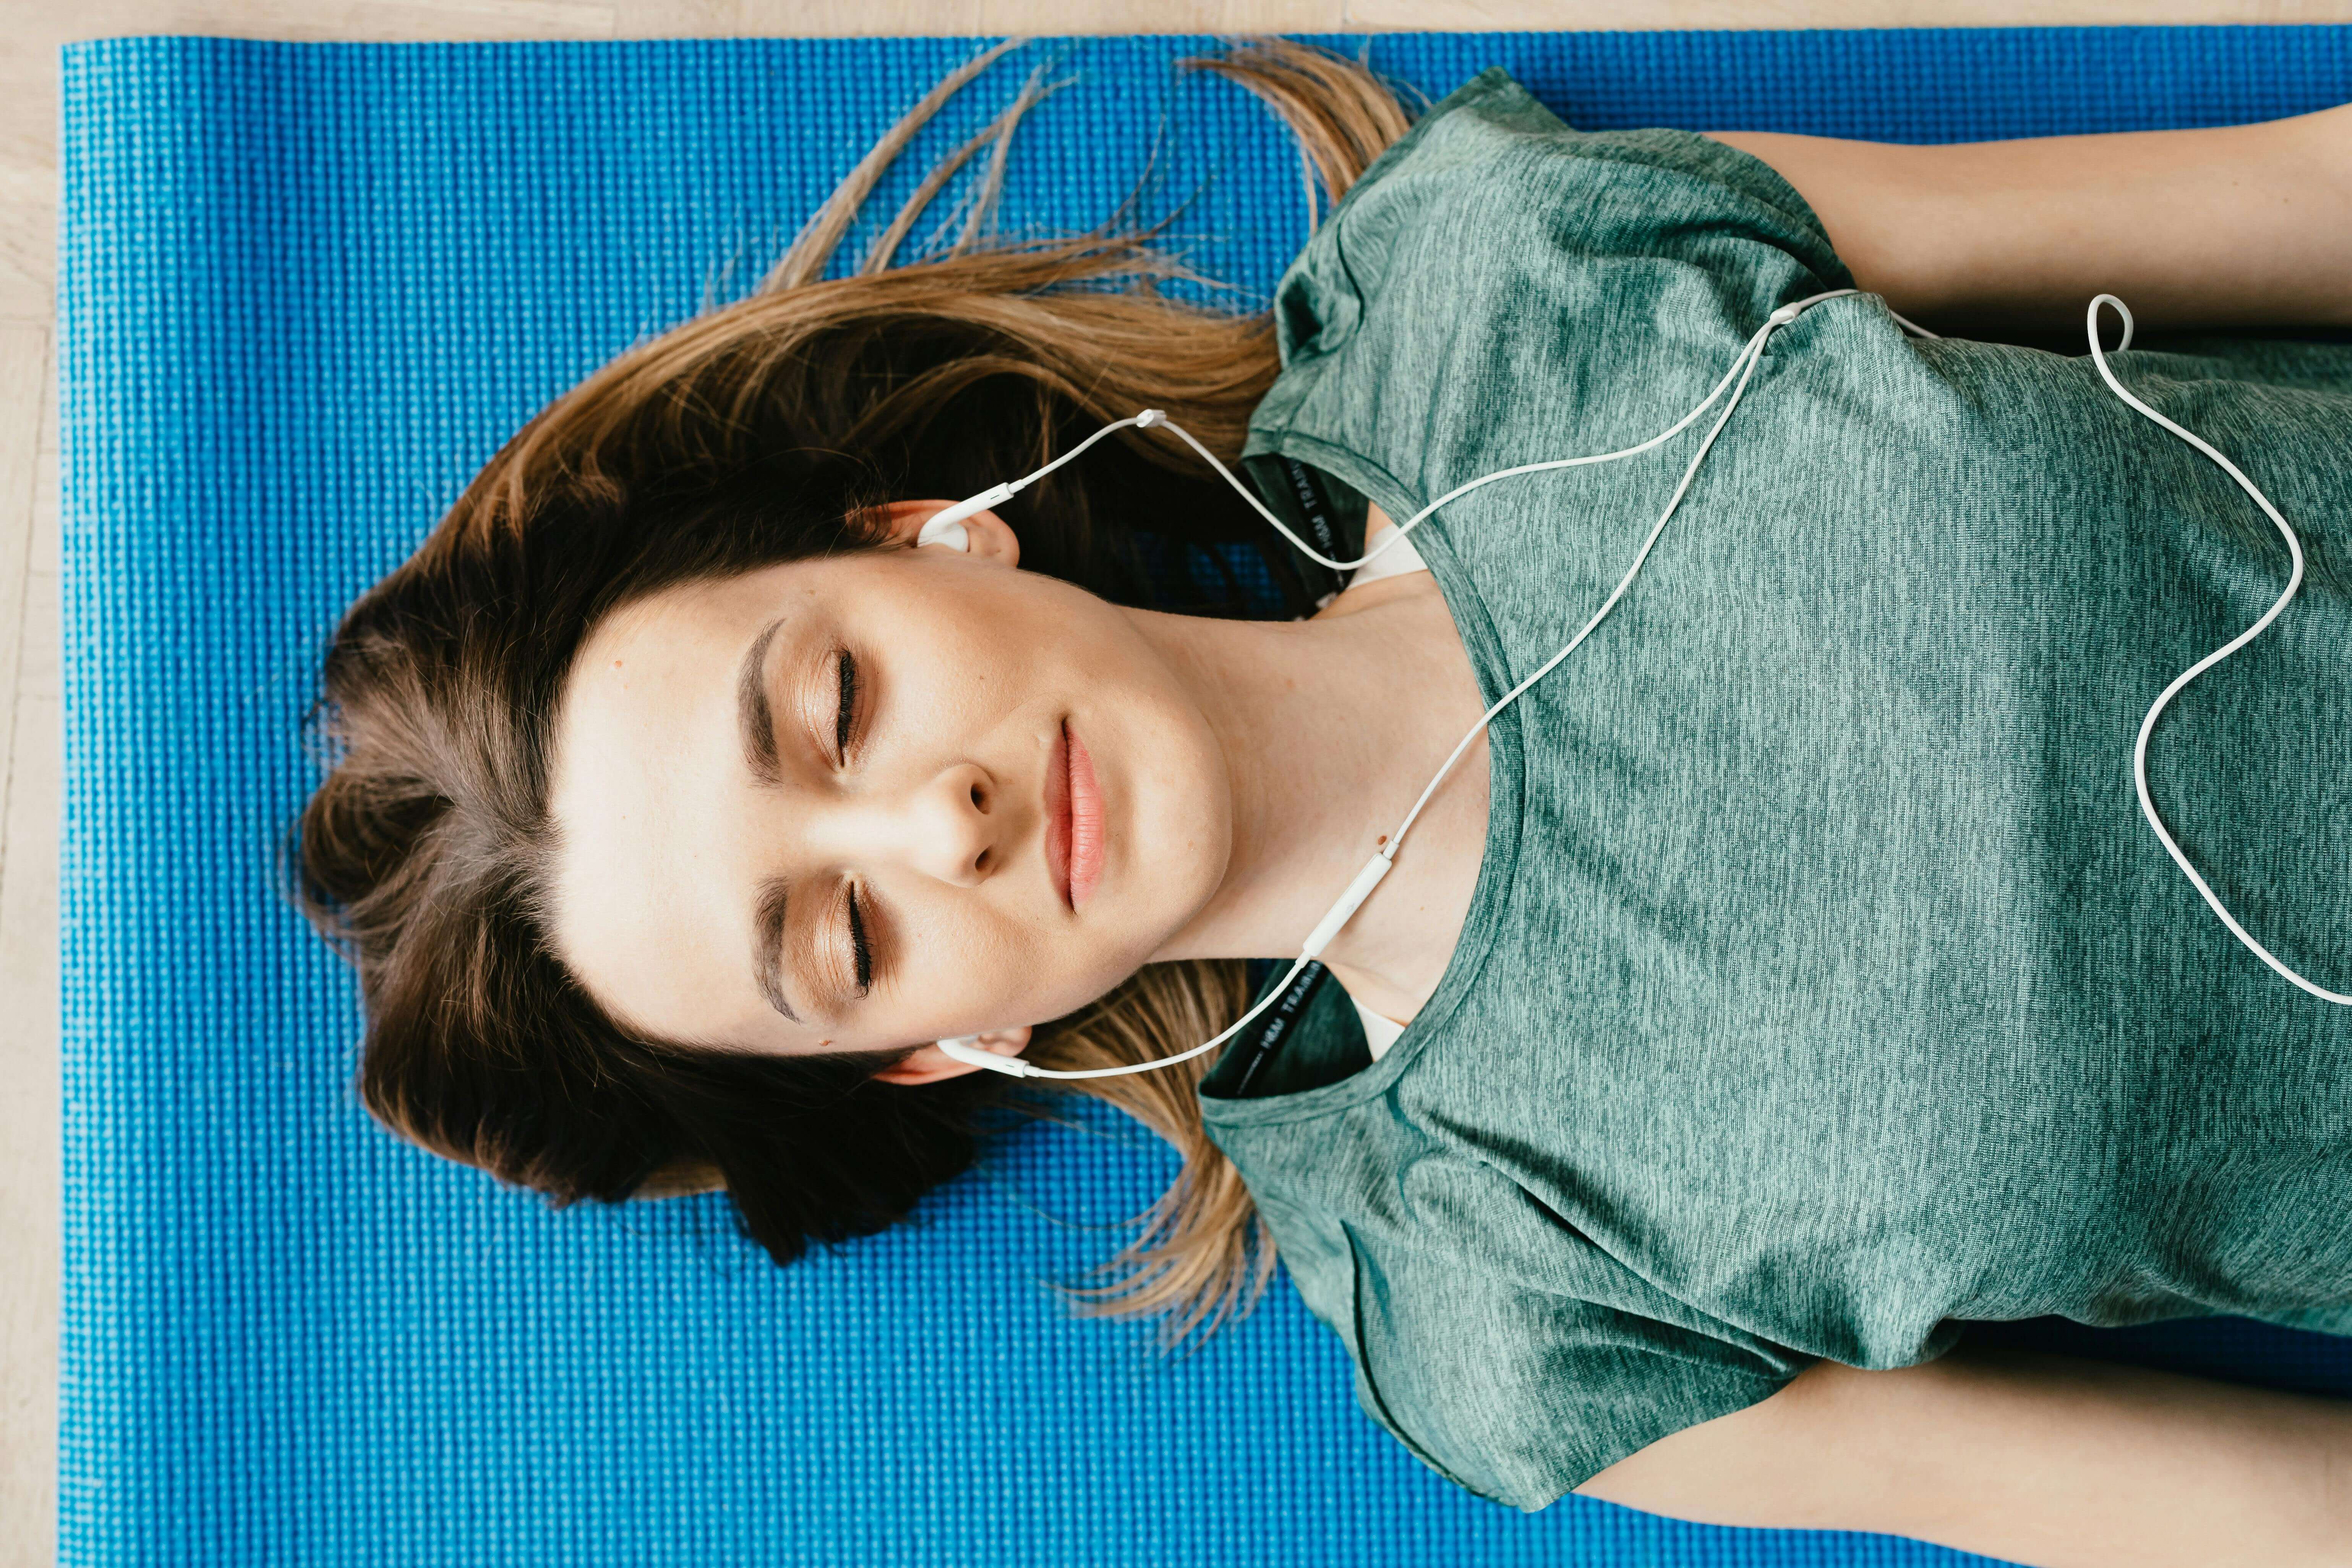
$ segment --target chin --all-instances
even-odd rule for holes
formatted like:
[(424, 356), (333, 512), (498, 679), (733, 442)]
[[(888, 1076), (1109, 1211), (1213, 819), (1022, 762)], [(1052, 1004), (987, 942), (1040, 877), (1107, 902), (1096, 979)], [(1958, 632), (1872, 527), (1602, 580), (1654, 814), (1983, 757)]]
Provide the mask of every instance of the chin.
[(1167, 669), (1147, 656), (1123, 668), (1098, 668), (1087, 673), (1069, 721), (1087, 746), (1104, 800), (1108, 831), (1102, 871), (1078, 912), (1077, 928), (1133, 959), (1120, 977), (1150, 960), (1208, 905), (1224, 880), (1233, 850), (1234, 810), (1227, 758), (1209, 718)]
[(1150, 961), (1206, 909), (1224, 880), (1233, 848), (1233, 815), (1223, 771), (1197, 768), (1181, 773), (1171, 768), (1158, 776), (1153, 810), (1131, 818), (1129, 854), (1119, 858), (1098, 884), (1085, 913), (1110, 915), (1113, 874), (1118, 880), (1119, 923), (1138, 931), (1134, 968)]

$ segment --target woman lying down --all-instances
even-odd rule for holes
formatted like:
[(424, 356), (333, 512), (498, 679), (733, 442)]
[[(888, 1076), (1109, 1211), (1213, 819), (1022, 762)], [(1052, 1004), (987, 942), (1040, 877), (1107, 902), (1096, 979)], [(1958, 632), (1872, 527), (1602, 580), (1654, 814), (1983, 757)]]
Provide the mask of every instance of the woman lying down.
[[(1575, 132), (1494, 69), (1412, 120), (1362, 68), (1281, 44), (1206, 63), (1275, 106), (1335, 198), (1263, 316), (1223, 313), (1160, 292), (1178, 266), (1134, 234), (986, 241), (896, 266), (909, 209), (847, 278), (821, 277), (882, 166), (993, 50), (942, 83), (843, 184), (757, 293), (633, 349), (552, 403), (503, 447), (415, 554), (350, 609), (324, 669), (339, 758), (300, 825), (314, 917), (354, 954), (369, 1010), (365, 1101), (408, 1139), (569, 1201), (723, 1186), (774, 1258), (887, 1226), (965, 1167), (1008, 1068), (1108, 1098), (1162, 1132), (1185, 1163), (1094, 1309), (1160, 1315), (1179, 1339), (1245, 1310), (1279, 1257), (1354, 1359), (1363, 1406), (1426, 1464), (1480, 1495), (1534, 1510), (1571, 1490), (1701, 1521), (1886, 1531), (2043, 1565), (2342, 1563), (2352, 1547), (2352, 1405), (1959, 1343), (1965, 1323), (2056, 1314), (2103, 1326), (2219, 1313), (2352, 1334), (2352, 349), (2274, 330), (2352, 321), (2352, 109), (2235, 128), (1920, 148), (1748, 132)], [(1246, 617), (1210, 570), (1255, 541), (1292, 616)], [(2277, 607), (2275, 618), (2148, 720), (2168, 685)], [(1244, 960), (1286, 959), (1254, 992)]]

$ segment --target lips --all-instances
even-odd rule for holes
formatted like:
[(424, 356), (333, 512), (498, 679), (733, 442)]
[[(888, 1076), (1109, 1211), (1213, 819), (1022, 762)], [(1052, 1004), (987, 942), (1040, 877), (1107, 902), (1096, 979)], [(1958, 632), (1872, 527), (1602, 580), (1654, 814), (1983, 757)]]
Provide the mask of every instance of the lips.
[(1068, 778), (1068, 737), (1066, 724), (1058, 731), (1045, 770), (1045, 851), (1049, 872), (1058, 895), (1070, 904), (1070, 862), (1071, 820)]
[(1066, 807), (1068, 817), (1067, 896), (1074, 909), (1083, 907), (1098, 879), (1104, 864), (1105, 821), (1102, 800), (1087, 748), (1066, 722), (1063, 727), (1067, 758)]
[(1045, 858), (1057, 892), (1073, 910), (1082, 907), (1099, 879), (1104, 857), (1104, 826), (1101, 797), (1086, 747), (1064, 721), (1045, 771)]

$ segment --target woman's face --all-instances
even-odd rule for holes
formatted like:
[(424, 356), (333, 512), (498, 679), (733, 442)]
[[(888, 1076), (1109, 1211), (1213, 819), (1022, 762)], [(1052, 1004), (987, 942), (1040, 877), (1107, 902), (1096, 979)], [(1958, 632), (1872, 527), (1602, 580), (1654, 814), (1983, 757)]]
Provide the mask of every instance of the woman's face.
[[(891, 549), (801, 562), (674, 588), (621, 608), (593, 628), (566, 682), (555, 724), (551, 809), (562, 838), (553, 873), (552, 940), (568, 968), (623, 1025), (666, 1040), (775, 1055), (886, 1048), (1044, 1022), (1095, 999), (1147, 962), (1213, 895), (1227, 865), (1233, 820), (1226, 769), (1204, 714), (1129, 614), (1066, 583), (1017, 570), (1017, 544), (1003, 522), (985, 512), (969, 521), (971, 550)], [(945, 501), (894, 504), (892, 531), (903, 540)]]

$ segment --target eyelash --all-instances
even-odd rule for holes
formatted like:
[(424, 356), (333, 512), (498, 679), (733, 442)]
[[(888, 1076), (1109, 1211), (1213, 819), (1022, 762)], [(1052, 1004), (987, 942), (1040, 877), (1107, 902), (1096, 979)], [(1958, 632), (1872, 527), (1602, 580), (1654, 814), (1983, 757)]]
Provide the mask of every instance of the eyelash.
[(857, 994), (862, 998), (871, 990), (873, 969), (871, 946), (855, 889), (851, 887), (845, 897), (848, 927), (852, 943)]
[[(836, 654), (838, 700), (835, 729), (836, 754), (839, 764), (846, 765), (848, 748), (856, 727), (857, 701), (861, 687), (859, 669), (854, 655), (845, 648)], [(861, 998), (870, 991), (873, 973), (872, 951), (866, 921), (854, 884), (845, 893), (846, 920), (852, 948), (856, 993)]]
[(838, 703), (835, 731), (836, 752), (839, 762), (845, 765), (847, 750), (856, 720), (856, 700), (860, 689), (859, 670), (854, 656), (845, 649), (837, 654)]

